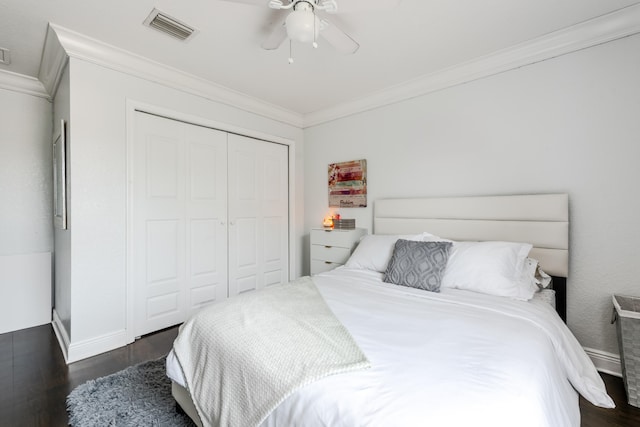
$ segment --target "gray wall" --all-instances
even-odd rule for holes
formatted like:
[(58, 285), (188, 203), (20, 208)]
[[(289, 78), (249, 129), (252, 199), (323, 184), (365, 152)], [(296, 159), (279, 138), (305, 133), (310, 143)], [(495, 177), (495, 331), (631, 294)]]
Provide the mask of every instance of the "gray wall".
[[(54, 303), (55, 311), (68, 337), (71, 337), (71, 238), (73, 218), (71, 200), (72, 196), (70, 183), (67, 179), (66, 191), (67, 201), (67, 229), (54, 228)], [(71, 132), (72, 124), (70, 120), (70, 77), (69, 68), (66, 66), (54, 97), (53, 108), (53, 118), (55, 129), (59, 129), (61, 120), (65, 120), (66, 128), (65, 136), (66, 140), (66, 155), (67, 165), (70, 165), (70, 161), (73, 151), (73, 147), (71, 139)], [(70, 173), (70, 168), (66, 171)]]
[(356, 218), (358, 225), (371, 229), (373, 203), (376, 198), (484, 195), (567, 192), (570, 197), (570, 276), (568, 282), (568, 324), (584, 347), (618, 354), (614, 327), (610, 325), (611, 293), (640, 294), (638, 283), (640, 268), (634, 248), (640, 237), (640, 167), (640, 119), (640, 35), (609, 43), (310, 128), (305, 130), (305, 228), (317, 227), (327, 211), (327, 163), (364, 158), (368, 161), (369, 207), (359, 209), (341, 209), (342, 216)]
[(35, 252), (50, 252), (52, 248), (52, 226), (51, 197), (52, 191), (51, 104), (46, 99), (0, 88), (0, 175), (0, 255), (11, 255)]
[(44, 98), (12, 90), (0, 89), (0, 301), (12, 301), (0, 311), (0, 333), (40, 325), (51, 321), (51, 255), (53, 242), (52, 229), (52, 152), (51, 103)]

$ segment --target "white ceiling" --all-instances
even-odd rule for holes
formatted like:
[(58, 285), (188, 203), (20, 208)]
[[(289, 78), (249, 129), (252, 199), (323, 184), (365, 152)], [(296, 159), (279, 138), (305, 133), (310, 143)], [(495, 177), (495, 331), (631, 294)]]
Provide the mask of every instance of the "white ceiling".
[[(294, 44), (294, 64), (288, 64), (288, 42), (273, 52), (259, 47), (267, 32), (268, 24), (279, 12), (263, 7), (217, 0), (112, 0), (106, 1), (76, 0), (0, 0), (0, 46), (11, 51), (11, 65), (0, 64), (0, 69), (37, 78), (48, 21), (58, 25), (298, 113), (308, 114), (361, 98), (373, 93), (579, 23), (637, 3), (637, 0), (402, 0), (395, 9), (328, 16), (329, 20), (340, 27), (361, 44), (358, 53), (343, 56), (321, 41), (318, 49)], [(154, 7), (198, 29), (199, 33), (188, 42), (181, 42), (141, 24)], [(337, 0), (339, 7), (355, 0)], [(381, 0), (357, 0), (375, 3)]]

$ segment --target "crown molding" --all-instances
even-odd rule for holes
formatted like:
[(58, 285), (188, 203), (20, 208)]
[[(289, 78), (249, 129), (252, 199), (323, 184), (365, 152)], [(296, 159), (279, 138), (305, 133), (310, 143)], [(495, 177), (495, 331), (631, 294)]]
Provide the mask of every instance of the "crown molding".
[[(303, 123), (303, 115), (198, 77), (149, 59), (64, 28), (55, 24), (50, 23), (49, 28), (53, 32), (58, 43), (68, 57), (79, 59), (134, 76), (201, 97), (287, 124), (301, 128)], [(46, 79), (49, 93), (53, 93), (66, 62), (61, 60), (56, 50), (56, 44), (52, 37), (47, 37), (47, 40), (51, 39), (51, 43), (45, 45), (45, 50), (41, 67), (41, 78)]]
[(48, 94), (53, 98), (65, 68), (68, 62), (68, 57), (56, 34), (51, 25), (49, 25), (47, 31), (41, 59), (41, 63), (38, 76)]
[(40, 81), (36, 78), (3, 70), (0, 70), (0, 88), (16, 92), (30, 95), (47, 99), (48, 100), (51, 98)]
[(636, 34), (640, 32), (640, 3), (619, 10), (461, 64), (441, 70), (336, 106), (303, 115), (225, 87), (80, 34), (54, 24), (50, 24), (43, 53), (39, 77), (42, 84), (28, 77), (16, 78), (13, 73), (0, 73), (0, 87), (49, 98), (55, 91), (61, 75), (69, 57), (77, 58), (199, 96), (297, 127), (306, 128), (409, 99), (574, 52)]
[(619, 10), (540, 37), (494, 53), (393, 86), (359, 99), (340, 104), (334, 107), (306, 114), (303, 127), (310, 127), (355, 114), (406, 100), (454, 86), (525, 66), (636, 34), (640, 32), (640, 3)]

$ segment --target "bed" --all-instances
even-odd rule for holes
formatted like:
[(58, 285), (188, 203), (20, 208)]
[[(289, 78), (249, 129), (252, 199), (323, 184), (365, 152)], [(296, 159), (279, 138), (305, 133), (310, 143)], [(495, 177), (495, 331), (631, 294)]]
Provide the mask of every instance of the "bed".
[[(263, 414), (254, 418), (241, 412), (252, 407), (243, 398), (233, 397), (225, 401), (230, 385), (243, 384), (250, 394), (252, 381), (245, 372), (223, 379), (218, 374), (215, 387), (206, 388), (210, 380), (202, 380), (202, 372), (219, 357), (216, 339), (207, 339), (211, 347), (202, 347), (182, 329), (176, 342), (185, 334), (167, 358), (167, 372), (172, 381), (172, 392), (179, 406), (199, 425), (328, 426), (446, 425), (451, 426), (483, 425), (500, 426), (580, 426), (578, 393), (597, 406), (613, 407), (613, 403), (590, 360), (562, 320), (568, 263), (568, 196), (562, 194), (457, 198), (376, 200), (374, 215), (374, 235), (365, 237), (345, 266), (316, 276), (285, 289), (315, 289), (339, 324), (331, 324), (331, 331), (343, 328), (357, 348), (348, 348), (353, 363), (321, 374), (282, 393)], [(524, 287), (519, 285), (517, 294), (508, 294), (513, 290), (507, 281), (502, 289), (500, 280), (479, 270), (463, 272), (480, 278), (465, 286), (443, 286), (447, 283), (465, 283), (464, 279), (452, 280), (451, 272), (460, 272), (459, 263), (471, 256), (494, 259), (494, 248), (508, 248), (509, 254), (522, 253), (538, 260), (540, 268), (553, 276), (555, 291), (544, 291), (532, 285), (531, 296), (520, 297)], [(402, 244), (411, 254), (416, 248), (452, 252), (440, 274), (441, 287), (435, 292), (385, 281), (406, 261), (399, 248)], [(225, 409), (235, 405), (236, 418), (212, 417), (203, 408), (213, 394)], [(234, 359), (248, 356), (239, 346), (225, 363), (219, 363), (218, 372), (238, 362)], [(555, 294), (558, 312), (541, 295)], [(312, 313), (316, 308), (300, 307), (306, 295), (291, 306)], [(288, 352), (306, 354), (307, 348)], [(261, 370), (270, 370), (271, 366), (263, 364)], [(232, 315), (242, 309), (230, 308)]]

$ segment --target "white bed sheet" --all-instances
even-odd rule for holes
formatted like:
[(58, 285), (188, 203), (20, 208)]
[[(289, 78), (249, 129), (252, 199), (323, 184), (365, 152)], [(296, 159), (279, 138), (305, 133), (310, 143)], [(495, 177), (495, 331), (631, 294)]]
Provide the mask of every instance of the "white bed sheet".
[[(576, 340), (549, 305), (541, 301), (524, 302), (453, 289), (445, 289), (439, 294), (383, 283), (379, 272), (342, 268), (314, 276), (314, 281), (331, 309), (352, 335), (372, 364), (369, 370), (327, 377), (299, 390), (287, 398), (263, 423), (263, 427), (288, 426), (470, 426), (526, 426), (537, 427), (580, 426), (580, 419), (577, 390), (593, 403), (605, 407), (614, 407), (595, 368)], [(172, 380), (184, 385), (180, 369), (170, 353), (167, 362), (167, 373)]]

